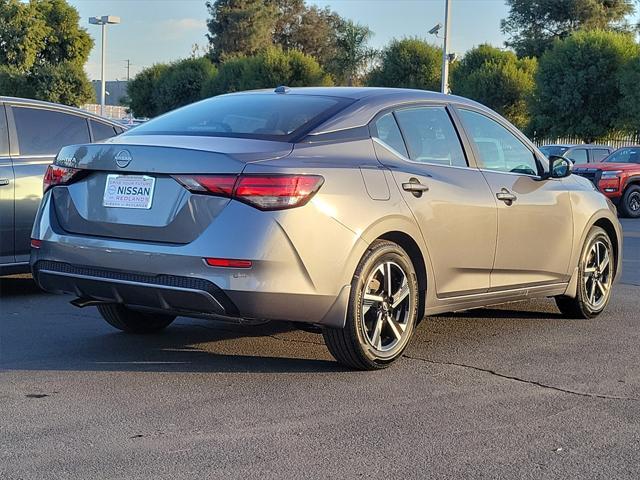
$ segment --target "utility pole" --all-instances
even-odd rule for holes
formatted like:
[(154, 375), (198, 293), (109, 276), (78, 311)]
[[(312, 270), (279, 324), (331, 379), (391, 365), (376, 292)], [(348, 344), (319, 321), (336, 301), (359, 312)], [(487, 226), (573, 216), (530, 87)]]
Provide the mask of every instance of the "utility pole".
[(441, 92), (447, 94), (449, 93), (449, 84), (448, 80), (449, 66), (449, 46), (450, 32), (451, 10), (451, 0), (445, 0), (445, 16), (444, 33), (443, 50), (442, 73)]
[(129, 59), (125, 60), (124, 60), (127, 64), (127, 82), (129, 82), (130, 78), (130, 69), (131, 63)]

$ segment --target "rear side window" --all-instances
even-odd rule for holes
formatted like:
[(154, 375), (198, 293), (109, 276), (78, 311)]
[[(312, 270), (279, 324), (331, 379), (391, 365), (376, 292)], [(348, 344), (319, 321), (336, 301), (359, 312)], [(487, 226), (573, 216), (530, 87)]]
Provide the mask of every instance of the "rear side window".
[(587, 150), (583, 148), (578, 148), (569, 151), (565, 156), (571, 160), (575, 163), (580, 164), (587, 163), (588, 161)]
[(255, 94), (225, 95), (211, 98), (176, 110), (138, 126), (131, 135), (152, 134), (250, 137), (282, 140), (307, 126), (312, 126), (319, 118), (327, 118), (351, 101), (347, 99), (323, 96), (291, 94), (266, 94)]
[(592, 149), (590, 153), (591, 153), (591, 162), (600, 162), (609, 155), (610, 151), (606, 149)]
[(55, 155), (63, 146), (86, 143), (90, 143), (89, 131), (86, 119), (80, 116), (49, 110), (34, 108), (13, 106), (12, 110), (15, 123), (20, 155)]
[(101, 122), (90, 120), (93, 137), (93, 141), (95, 142), (110, 138), (116, 135), (115, 129), (111, 126)]
[(467, 162), (457, 134), (447, 112), (444, 107), (420, 107), (400, 110), (395, 113), (398, 123), (403, 133), (409, 152), (409, 158), (417, 162), (454, 166), (467, 166)]
[(403, 138), (397, 123), (392, 113), (387, 113), (378, 119), (375, 123), (375, 136), (390, 147), (406, 157), (408, 157), (408, 153), (405, 146)]
[(8, 156), (9, 154), (8, 129), (4, 105), (0, 104), (0, 156)]

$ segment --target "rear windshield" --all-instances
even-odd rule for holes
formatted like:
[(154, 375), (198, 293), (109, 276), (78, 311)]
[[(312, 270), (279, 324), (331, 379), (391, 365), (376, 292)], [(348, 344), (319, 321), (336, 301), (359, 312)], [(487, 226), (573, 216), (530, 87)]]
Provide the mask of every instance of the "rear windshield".
[(552, 155), (557, 156), (563, 156), (563, 155), (568, 149), (568, 147), (556, 146), (543, 146), (539, 148), (539, 150), (548, 157)]
[(281, 94), (244, 94), (214, 97), (176, 110), (149, 121), (131, 130), (128, 134), (132, 135), (145, 134), (176, 135), (221, 136), (259, 138), (279, 140), (286, 140), (326, 119), (351, 102), (349, 99), (324, 96)]

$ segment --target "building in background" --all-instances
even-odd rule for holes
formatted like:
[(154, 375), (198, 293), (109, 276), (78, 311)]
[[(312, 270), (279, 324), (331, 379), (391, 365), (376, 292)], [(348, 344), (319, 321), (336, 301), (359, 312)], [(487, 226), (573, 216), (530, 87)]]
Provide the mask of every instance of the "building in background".
[[(121, 105), (121, 101), (127, 94), (127, 86), (128, 82), (125, 80), (106, 81), (106, 91), (107, 93), (105, 101), (105, 105), (117, 106)], [(96, 98), (100, 98), (101, 81), (95, 79), (92, 84), (96, 93)]]

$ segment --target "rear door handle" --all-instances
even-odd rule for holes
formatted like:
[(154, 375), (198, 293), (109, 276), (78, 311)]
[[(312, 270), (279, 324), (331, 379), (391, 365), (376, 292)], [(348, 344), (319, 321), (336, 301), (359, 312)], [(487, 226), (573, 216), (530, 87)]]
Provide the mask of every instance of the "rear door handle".
[(10, 181), (9, 178), (0, 178), (0, 186), (4, 186), (9, 185)]
[(499, 192), (497, 193), (496, 194), (497, 199), (502, 201), (509, 206), (515, 201), (517, 200), (517, 196), (509, 191), (508, 189), (504, 188)]
[(402, 183), (402, 187), (405, 191), (410, 192), (415, 196), (419, 197), (425, 192), (429, 190), (428, 186), (420, 183), (417, 179), (411, 178), (409, 182)]

